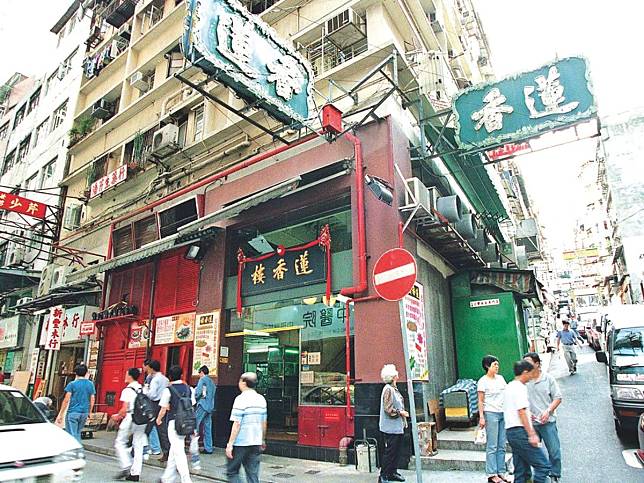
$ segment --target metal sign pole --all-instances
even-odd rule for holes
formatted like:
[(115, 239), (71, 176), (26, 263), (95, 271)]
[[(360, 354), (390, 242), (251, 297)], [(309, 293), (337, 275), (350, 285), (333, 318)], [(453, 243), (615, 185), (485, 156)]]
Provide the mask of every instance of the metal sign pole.
[(407, 343), (407, 338), (405, 322), (404, 302), (400, 299), (399, 306), (402, 338), (405, 363), (405, 368), (409, 401), (410, 415), (412, 426), (412, 436), (415, 456), (416, 478), (417, 483), (423, 483), (422, 468), (419, 439), (416, 414), (415, 402), (412, 377), (409, 359), (409, 353)]

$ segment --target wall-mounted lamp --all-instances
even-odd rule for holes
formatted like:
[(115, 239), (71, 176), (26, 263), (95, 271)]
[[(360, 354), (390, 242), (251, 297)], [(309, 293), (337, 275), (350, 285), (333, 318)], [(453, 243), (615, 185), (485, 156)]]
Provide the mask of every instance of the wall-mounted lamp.
[(377, 199), (385, 203), (390, 206), (392, 205), (393, 197), (393, 188), (384, 180), (380, 178), (373, 176), (365, 175), (365, 181), (367, 185), (371, 192), (375, 195)]

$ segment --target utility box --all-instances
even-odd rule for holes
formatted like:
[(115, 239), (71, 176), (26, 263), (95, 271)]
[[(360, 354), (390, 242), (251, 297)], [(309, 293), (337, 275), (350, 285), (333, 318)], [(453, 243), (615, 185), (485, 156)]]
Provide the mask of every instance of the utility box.
[(337, 134), (341, 133), (343, 129), (342, 122), (342, 112), (332, 104), (326, 104), (322, 109), (322, 129), (325, 133), (330, 134)]

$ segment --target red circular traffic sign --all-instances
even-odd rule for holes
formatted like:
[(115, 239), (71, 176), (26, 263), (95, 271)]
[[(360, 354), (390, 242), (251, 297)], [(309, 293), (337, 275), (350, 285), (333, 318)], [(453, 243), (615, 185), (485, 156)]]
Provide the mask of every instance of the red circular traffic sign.
[(373, 272), (373, 281), (375, 289), (379, 296), (384, 299), (390, 301), (399, 301), (410, 292), (416, 280), (416, 263), (412, 254), (406, 250), (401, 248), (394, 248), (386, 252), (379, 258), (374, 267)]

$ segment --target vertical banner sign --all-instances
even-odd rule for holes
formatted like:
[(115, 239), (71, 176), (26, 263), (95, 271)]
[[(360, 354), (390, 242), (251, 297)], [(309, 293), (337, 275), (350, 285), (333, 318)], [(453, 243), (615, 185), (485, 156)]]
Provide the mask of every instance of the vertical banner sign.
[(29, 383), (34, 385), (36, 377), (38, 366), (40, 351), (39, 347), (32, 350), (32, 354), (30, 364), (30, 379)]
[(429, 379), (425, 316), (424, 309), (424, 301), (423, 286), (416, 282), (409, 294), (404, 297), (403, 302), (405, 320), (404, 321), (407, 336), (406, 341), (408, 349), (410, 370), (412, 375), (412, 379), (418, 381), (428, 381)]
[(62, 325), (64, 316), (64, 310), (62, 306), (55, 306), (50, 309), (49, 321), (47, 333), (47, 337), (45, 343), (45, 350), (60, 350)]
[(199, 368), (205, 365), (209, 368), (209, 374), (213, 377), (217, 377), (218, 373), (218, 345), (220, 317), (220, 311), (215, 311), (211, 313), (201, 314), (197, 314), (195, 325), (192, 375), (199, 375)]

